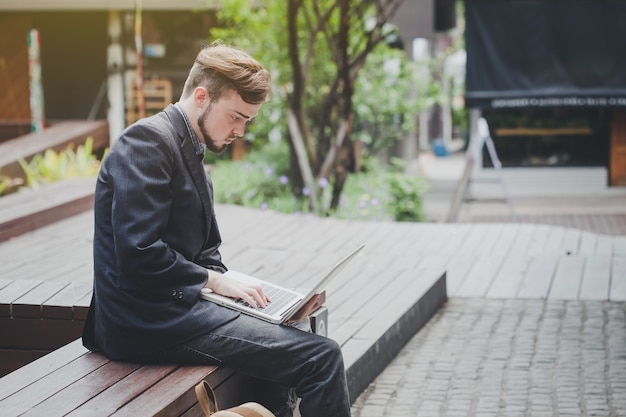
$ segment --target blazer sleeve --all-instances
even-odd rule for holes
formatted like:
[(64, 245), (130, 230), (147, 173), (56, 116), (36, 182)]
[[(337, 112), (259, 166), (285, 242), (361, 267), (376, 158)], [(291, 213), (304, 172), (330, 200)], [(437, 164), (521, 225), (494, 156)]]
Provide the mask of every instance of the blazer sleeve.
[[(148, 289), (154, 293), (166, 295), (184, 288), (186, 302), (193, 302), (207, 279), (206, 269), (192, 260), (201, 252), (207, 233), (197, 231), (204, 230), (201, 214), (178, 213), (180, 206), (202, 213), (202, 205), (196, 192), (190, 188), (183, 197), (191, 199), (182, 203), (173, 199), (182, 197), (176, 191), (193, 186), (181, 170), (185, 169), (174, 146), (179, 142), (178, 138), (168, 137), (176, 134), (160, 126), (143, 123), (131, 126), (113, 145), (104, 161), (102, 177), (112, 191), (111, 222), (115, 245), (115, 254), (121, 273), (118, 285), (126, 289)], [(174, 211), (173, 204), (179, 204)]]
[(221, 237), (214, 213), (211, 217), (211, 232), (207, 244), (205, 248), (196, 259), (197, 263), (207, 268), (223, 273), (227, 271), (227, 268), (222, 261), (221, 254), (218, 249), (221, 245)]

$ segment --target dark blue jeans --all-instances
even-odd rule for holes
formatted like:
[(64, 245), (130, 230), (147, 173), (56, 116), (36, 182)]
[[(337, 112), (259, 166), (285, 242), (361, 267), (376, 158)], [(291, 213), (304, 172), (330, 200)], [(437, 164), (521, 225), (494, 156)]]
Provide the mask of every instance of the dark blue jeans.
[(350, 417), (350, 405), (342, 354), (339, 346), (334, 340), (288, 326), (271, 324), (242, 314), (236, 319), (204, 335), (186, 343), (148, 357), (136, 358), (143, 362), (222, 365), (247, 375), (274, 383), (268, 385), (267, 393), (257, 400), (279, 417), (292, 417), (294, 402), (292, 393), (301, 398), (300, 411), (302, 417), (316, 417), (323, 416)]

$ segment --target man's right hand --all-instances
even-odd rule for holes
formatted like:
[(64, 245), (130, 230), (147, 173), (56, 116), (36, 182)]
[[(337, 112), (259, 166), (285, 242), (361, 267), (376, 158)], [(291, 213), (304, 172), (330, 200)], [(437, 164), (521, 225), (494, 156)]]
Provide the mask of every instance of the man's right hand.
[(248, 284), (232, 279), (216, 271), (208, 270), (208, 279), (205, 287), (218, 294), (236, 299), (240, 299), (250, 305), (265, 308), (269, 302), (271, 302), (270, 298), (265, 294), (260, 286)]

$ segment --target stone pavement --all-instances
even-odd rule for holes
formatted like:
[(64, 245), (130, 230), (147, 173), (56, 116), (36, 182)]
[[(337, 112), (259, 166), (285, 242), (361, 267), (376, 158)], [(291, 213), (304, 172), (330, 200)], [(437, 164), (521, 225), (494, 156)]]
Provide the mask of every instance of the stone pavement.
[[(453, 297), (405, 347), (401, 352), (354, 402), (353, 417), (391, 416), (395, 417), (492, 416), (626, 416), (626, 302), (570, 300), (457, 298)], [(626, 235), (626, 192), (623, 188), (595, 195), (561, 195), (557, 192), (536, 196), (511, 196), (516, 216), (511, 218), (507, 205), (465, 204), (458, 219), (462, 222), (525, 222), (553, 224), (613, 235)], [(455, 183), (462, 169), (459, 156), (440, 161), (428, 160), (431, 188), (424, 200), (427, 213), (433, 221), (442, 221), (452, 197)]]
[(493, 300), (452, 298), (406, 346), (403, 350), (356, 401), (353, 406), (353, 417), (391, 416), (396, 417), (413, 416), (428, 417), (451, 416), (626, 416), (626, 305), (622, 302), (538, 300)]

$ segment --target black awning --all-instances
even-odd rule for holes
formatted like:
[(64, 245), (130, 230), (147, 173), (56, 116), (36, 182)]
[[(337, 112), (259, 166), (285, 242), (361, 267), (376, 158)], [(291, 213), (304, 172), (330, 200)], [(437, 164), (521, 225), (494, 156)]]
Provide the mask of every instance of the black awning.
[(466, 106), (487, 108), (550, 107), (560, 106), (583, 107), (626, 106), (626, 0), (466, 0), (466, 41), (467, 57), (466, 80)]

